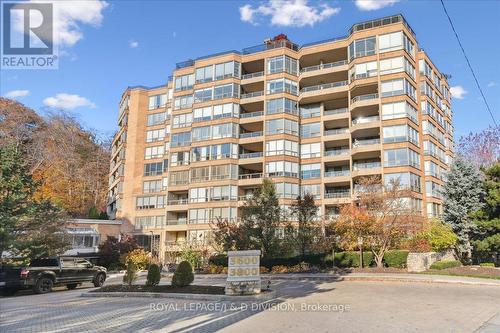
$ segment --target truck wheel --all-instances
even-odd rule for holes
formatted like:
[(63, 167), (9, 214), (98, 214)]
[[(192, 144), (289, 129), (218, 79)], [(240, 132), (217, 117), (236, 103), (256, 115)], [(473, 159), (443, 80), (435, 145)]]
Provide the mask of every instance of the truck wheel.
[(73, 283), (71, 284), (67, 284), (66, 286), (68, 290), (72, 290), (77, 288), (78, 284), (77, 283)]
[(94, 286), (97, 287), (102, 287), (105, 281), (105, 275), (102, 273), (98, 273), (100, 274), (97, 274), (93, 282)]
[(0, 290), (0, 294), (3, 296), (12, 296), (19, 290), (16, 288), (5, 288)]
[(35, 293), (40, 294), (51, 292), (53, 286), (53, 282), (51, 278), (47, 277), (42, 277), (38, 279), (33, 289)]

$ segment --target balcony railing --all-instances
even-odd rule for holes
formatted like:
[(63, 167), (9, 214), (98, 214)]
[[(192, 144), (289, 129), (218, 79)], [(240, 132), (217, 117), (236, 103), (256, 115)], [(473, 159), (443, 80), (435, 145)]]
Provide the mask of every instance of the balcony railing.
[(338, 177), (349, 176), (350, 174), (349, 170), (343, 170), (339, 171), (328, 171), (324, 173), (324, 177)]
[(380, 139), (378, 138), (376, 139), (371, 139), (359, 140), (355, 140), (353, 144), (353, 147), (363, 146), (376, 144), (380, 144)]
[(167, 200), (167, 205), (184, 205), (188, 204), (188, 198), (184, 198), (182, 199), (171, 199)]
[(255, 97), (262, 96), (264, 95), (264, 91), (258, 91), (256, 92), (241, 94), (241, 96), (240, 98), (242, 99)]
[(380, 168), (381, 166), (381, 162), (365, 162), (361, 163), (354, 163), (353, 166), (353, 170), (367, 169)]
[(263, 177), (263, 174), (261, 173), (253, 173), (249, 174), (241, 174), (237, 177), (240, 179), (258, 179)]
[(262, 70), (261, 72), (257, 72), (253, 73), (245, 74), (242, 75), (242, 79), (248, 79), (256, 77), (260, 77), (264, 75), (264, 73)]
[(353, 118), (352, 124), (354, 125), (368, 123), (378, 121), (380, 120), (380, 117), (378, 116), (370, 116), (368, 117), (361, 117), (354, 119)]
[(310, 66), (302, 68), (300, 72), (302, 73), (316, 71), (340, 66), (345, 65), (348, 63), (347, 60), (340, 60), (342, 61), (337, 61), (335, 62), (322, 64), (318, 65)]
[(325, 130), (324, 133), (325, 136), (334, 135), (344, 134), (349, 133), (349, 129), (347, 128), (338, 128), (340, 129), (335, 129)]
[(255, 131), (257, 132), (240, 133), (239, 138), (245, 138), (258, 137), (263, 135), (263, 132), (261, 131)]
[(344, 190), (340, 191), (336, 191), (330, 192), (327, 191), (324, 196), (326, 198), (324, 199), (341, 198), (348, 198), (352, 195), (351, 194), (349, 190)]
[(349, 155), (349, 149), (337, 149), (333, 150), (326, 150), (324, 153), (325, 156), (336, 156), (345, 155)]
[(324, 110), (324, 115), (326, 116), (331, 115), (335, 115), (339, 114), (348, 113), (349, 109), (347, 108), (337, 108), (339, 109)]
[(241, 113), (240, 116), (240, 118), (249, 118), (263, 116), (264, 112), (262, 111), (257, 111), (255, 112), (245, 113)]
[(345, 86), (349, 83), (346, 81), (338, 81), (340, 82), (335, 82), (318, 85), (315, 86), (305, 87), (300, 90), (301, 94), (302, 93), (313, 91), (321, 90), (338, 87)]
[(169, 225), (185, 225), (187, 221), (187, 219), (183, 218), (181, 219), (167, 219), (166, 224)]
[(241, 159), (252, 158), (262, 157), (263, 156), (263, 152), (251, 152), (253, 153), (249, 153), (239, 154), (239, 158)]
[(360, 101), (371, 100), (379, 98), (379, 94), (378, 93), (374, 93), (372, 94), (368, 94), (357, 96), (353, 98), (352, 97), (351, 103), (359, 102)]

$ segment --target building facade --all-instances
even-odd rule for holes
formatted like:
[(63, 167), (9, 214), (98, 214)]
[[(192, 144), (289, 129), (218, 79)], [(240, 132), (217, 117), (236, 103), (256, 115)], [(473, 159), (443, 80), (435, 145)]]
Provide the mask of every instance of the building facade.
[(378, 174), (385, 184), (396, 178), (414, 193), (408, 204), (426, 216), (441, 215), (442, 199), (439, 192), (453, 155), (453, 129), (449, 87), (446, 76), (441, 73), (418, 44), (414, 33), (401, 14), (354, 25), (347, 36), (298, 46), (281, 34), (259, 46), (202, 57), (178, 63), (167, 84), (155, 88), (130, 87), (123, 93), (118, 121), (119, 129), (113, 141), (108, 212), (111, 216), (130, 222), (130, 232), (144, 238), (146, 247), (152, 245), (164, 261), (170, 261), (184, 244), (204, 244), (210, 238), (210, 222), (219, 217), (236, 221), (243, 200), (260, 186), (264, 177), (273, 179), (284, 210), (291, 205), (298, 195), (307, 192), (314, 194), (322, 218), (330, 220), (338, 214), (340, 205), (352, 202), (360, 188), (359, 179)]

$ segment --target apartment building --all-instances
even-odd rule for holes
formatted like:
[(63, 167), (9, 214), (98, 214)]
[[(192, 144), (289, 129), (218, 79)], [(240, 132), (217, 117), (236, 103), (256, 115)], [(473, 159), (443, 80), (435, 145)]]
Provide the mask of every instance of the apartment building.
[(119, 129), (114, 139), (109, 184), (109, 215), (129, 222), (131, 231), (146, 247), (152, 246), (163, 260), (171, 261), (184, 244), (204, 244), (210, 237), (210, 222), (218, 216), (235, 221), (244, 199), (260, 186), (264, 177), (274, 180), (282, 208), (287, 209), (298, 195), (308, 192), (315, 196), (321, 217), (331, 220), (338, 214), (339, 206), (351, 202), (362, 189), (358, 183), (362, 177), (379, 175), (385, 184), (396, 178), (415, 194), (407, 202), (424, 215), (435, 216), (442, 213), (440, 189), (453, 156), (453, 129), (449, 87), (446, 76), (440, 72), (417, 42), (415, 34), (401, 14), (353, 25), (346, 36), (298, 46), (284, 35), (265, 40), (263, 44), (238, 51), (224, 52), (178, 63), (167, 83), (159, 87), (130, 87), (123, 93), (118, 120)]

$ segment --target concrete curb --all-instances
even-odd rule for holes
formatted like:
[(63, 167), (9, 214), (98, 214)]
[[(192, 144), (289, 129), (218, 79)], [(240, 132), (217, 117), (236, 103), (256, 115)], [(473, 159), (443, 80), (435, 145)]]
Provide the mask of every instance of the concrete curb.
[(212, 295), (204, 294), (173, 293), (138, 292), (86, 292), (79, 295), (82, 297), (121, 297), (125, 298), (130, 297), (155, 298), (168, 298), (189, 300), (212, 301), (218, 302), (219, 301), (229, 301), (233, 302), (238, 301), (244, 302), (261, 301), (268, 301), (277, 297), (276, 291), (269, 291), (258, 295), (250, 296), (251, 295), (243, 296)]

